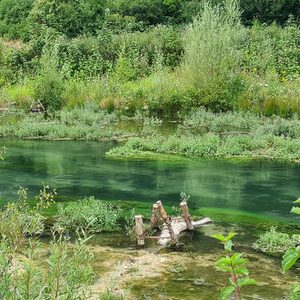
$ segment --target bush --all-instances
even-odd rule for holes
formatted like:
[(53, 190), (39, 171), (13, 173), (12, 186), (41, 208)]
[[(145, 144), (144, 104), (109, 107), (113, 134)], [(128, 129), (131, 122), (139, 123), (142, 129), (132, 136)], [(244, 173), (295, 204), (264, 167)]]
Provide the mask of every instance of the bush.
[(33, 4), (34, 0), (2, 0), (0, 3), (0, 34), (9, 38), (10, 39), (17, 39), (28, 40), (29, 36), (30, 23), (27, 19)]
[(58, 69), (58, 62), (56, 49), (55, 48), (51, 50), (47, 49), (46, 48), (40, 60), (41, 67), (39, 76), (35, 79), (35, 99), (39, 100), (47, 110), (52, 111), (58, 110), (62, 107), (63, 103), (63, 96), (64, 86), (63, 77), (61, 73)]
[(96, 199), (92, 197), (75, 202), (64, 205), (58, 205), (57, 221), (55, 225), (56, 228), (63, 228), (67, 230), (83, 230), (86, 232), (91, 232), (114, 231), (120, 229), (119, 221), (122, 211), (118, 206), (115, 206), (110, 203), (104, 202)]
[(104, 9), (104, 1), (92, 0), (67, 0), (63, 1), (55, 0), (36, 0), (30, 14), (30, 19), (34, 27), (50, 27), (69, 37), (75, 37), (81, 34), (93, 34), (101, 27), (101, 23), (103, 19)]
[(202, 12), (193, 22), (187, 32), (185, 39), (185, 53), (182, 67), (185, 71), (188, 80), (190, 80), (195, 90), (199, 103), (216, 111), (224, 111), (235, 108), (237, 96), (242, 87), (240, 72), (241, 72), (240, 65), (242, 57), (241, 44), (244, 36), (245, 30), (240, 23), (240, 13), (238, 4), (236, 0), (228, 0), (224, 2), (224, 7), (218, 6), (215, 7), (207, 2), (204, 3)]
[(288, 234), (276, 231), (277, 227), (271, 227), (270, 230), (260, 235), (258, 240), (253, 244), (253, 248), (261, 251), (268, 254), (282, 254), (288, 249), (291, 247), (295, 246), (296, 242), (298, 242), (291, 238)]

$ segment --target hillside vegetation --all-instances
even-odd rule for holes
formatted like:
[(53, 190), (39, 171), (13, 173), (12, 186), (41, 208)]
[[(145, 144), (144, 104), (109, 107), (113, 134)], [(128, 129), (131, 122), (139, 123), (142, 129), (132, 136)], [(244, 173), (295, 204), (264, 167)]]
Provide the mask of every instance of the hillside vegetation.
[(90, 102), (109, 112), (115, 111), (130, 116), (141, 110), (148, 115), (163, 117), (177, 117), (179, 112), (189, 111), (193, 107), (204, 107), (215, 112), (240, 110), (250, 111), (268, 116), (275, 115), (289, 117), (300, 114), (300, 33), (299, 24), (300, 8), (298, 0), (264, 1), (241, 0), (240, 4), (235, 0), (215, 1), (187, 0), (120, 0), (116, 1), (100, 0), (3, 0), (0, 4), (0, 108), (15, 107), (28, 110), (34, 101), (39, 100), (50, 114), (64, 107), (68, 109), (84, 106)]

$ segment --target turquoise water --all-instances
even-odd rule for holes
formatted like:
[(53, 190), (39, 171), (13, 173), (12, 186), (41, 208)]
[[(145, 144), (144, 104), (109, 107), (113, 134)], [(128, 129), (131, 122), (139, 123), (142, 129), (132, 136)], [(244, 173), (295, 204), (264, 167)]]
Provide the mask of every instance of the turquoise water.
[(35, 195), (39, 190), (43, 182), (57, 189), (58, 194), (62, 197), (71, 198), (80, 198), (84, 196), (94, 196), (101, 199), (126, 200), (137, 200), (152, 203), (159, 199), (169, 204), (176, 205), (179, 201), (179, 193), (183, 191), (191, 194), (190, 207), (218, 207), (274, 216), (290, 216), (289, 212), (293, 201), (300, 196), (300, 164), (290, 164), (267, 161), (246, 161), (241, 162), (215, 159), (206, 159), (195, 161), (168, 162), (164, 161), (125, 161), (109, 160), (104, 157), (104, 153), (114, 145), (113, 143), (81, 142), (9, 141), (1, 141), (7, 148), (6, 159), (0, 163), (0, 199), (16, 199), (18, 187), (23, 186), (28, 187), (31, 195)]

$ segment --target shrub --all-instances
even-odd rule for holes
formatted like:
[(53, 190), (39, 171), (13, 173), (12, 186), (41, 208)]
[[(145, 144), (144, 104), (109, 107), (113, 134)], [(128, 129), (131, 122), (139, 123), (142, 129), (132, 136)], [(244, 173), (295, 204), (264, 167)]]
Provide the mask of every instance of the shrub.
[(30, 23), (27, 19), (33, 4), (34, 0), (2, 0), (0, 3), (0, 34), (9, 38), (10, 39), (20, 39), (27, 40), (29, 36)]
[(119, 207), (103, 201), (90, 197), (82, 200), (64, 205), (58, 205), (58, 209), (57, 220), (55, 227), (58, 228), (64, 228), (67, 230), (83, 230), (86, 232), (91, 232), (112, 231), (120, 229), (119, 221), (122, 211)]
[[(1, 288), (0, 295), (2, 299), (15, 299), (15, 295), (18, 295), (18, 299), (68, 299), (72, 300), (79, 299), (86, 299), (90, 294), (90, 287), (94, 278), (94, 274), (91, 266), (92, 254), (85, 244), (85, 240), (80, 239), (73, 244), (68, 243), (64, 240), (60, 238), (51, 242), (46, 258), (39, 244), (29, 239), (29, 244), (24, 252), (24, 256), (17, 255), (10, 250), (3, 240), (0, 244), (0, 253), (5, 255), (4, 258), (1, 254), (0, 265), (1, 271), (0, 284)], [(46, 262), (41, 265), (42, 259)]]
[(195, 90), (199, 103), (216, 111), (222, 111), (234, 108), (237, 96), (242, 87), (240, 72), (240, 65), (242, 57), (241, 46), (245, 30), (240, 23), (240, 13), (237, 1), (233, 0), (224, 1), (224, 7), (218, 6), (215, 7), (207, 2), (204, 3), (202, 12), (193, 22), (186, 33), (185, 42), (185, 53), (182, 66), (186, 73), (187, 79), (190, 80)]
[(63, 81), (63, 77), (61, 73), (58, 69), (57, 49), (45, 49), (40, 61), (41, 66), (40, 73), (35, 82), (35, 98), (41, 102), (47, 110), (52, 111), (57, 110), (61, 108), (63, 104), (63, 97), (62, 97), (64, 89)]
[(48, 185), (43, 187), (36, 199), (37, 200), (36, 205), (32, 208), (30, 208), (27, 202), (27, 190), (21, 187), (18, 193), (19, 197), (18, 201), (14, 203), (9, 203), (4, 207), (0, 213), (0, 239), (4, 239), (11, 249), (16, 250), (23, 244), (26, 236), (36, 236), (43, 233), (45, 224), (44, 223), (45, 219), (42, 213), (45, 208), (49, 207), (53, 200), (54, 195), (56, 194), (55, 190), (51, 191)]
[(291, 238), (288, 234), (280, 232), (278, 232), (276, 227), (271, 227), (270, 230), (260, 235), (258, 240), (253, 244), (253, 248), (257, 250), (259, 250), (268, 254), (282, 254), (289, 248), (294, 246), (297, 241)]
[(87, 33), (94, 34), (100, 27), (103, 19), (104, 7), (104, 1), (90, 0), (68, 0), (64, 1), (54, 0), (39, 0), (34, 2), (34, 4), (30, 14), (30, 19), (34, 26), (39, 27), (44, 26), (53, 28), (59, 32), (64, 34), (70, 37), (74, 37), (81, 34)]

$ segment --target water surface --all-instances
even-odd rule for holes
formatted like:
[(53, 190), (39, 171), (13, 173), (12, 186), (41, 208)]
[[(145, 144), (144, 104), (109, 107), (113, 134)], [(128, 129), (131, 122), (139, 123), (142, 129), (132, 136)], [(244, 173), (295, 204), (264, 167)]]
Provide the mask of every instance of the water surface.
[(290, 164), (268, 161), (232, 161), (216, 159), (208, 159), (172, 162), (160, 161), (131, 161), (109, 160), (104, 157), (104, 153), (115, 145), (111, 143), (82, 142), (12, 141), (1, 141), (7, 148), (6, 160), (0, 163), (0, 199), (15, 199), (19, 185), (29, 187), (30, 195), (35, 195), (39, 190), (43, 182), (57, 189), (60, 196), (78, 199), (84, 196), (94, 196), (101, 199), (124, 200), (136, 200), (151, 203), (159, 199), (169, 204), (177, 205), (179, 200), (179, 193), (183, 191), (191, 194), (190, 207), (213, 207), (233, 209), (267, 215), (288, 217), (292, 202), (300, 196), (300, 164)]

